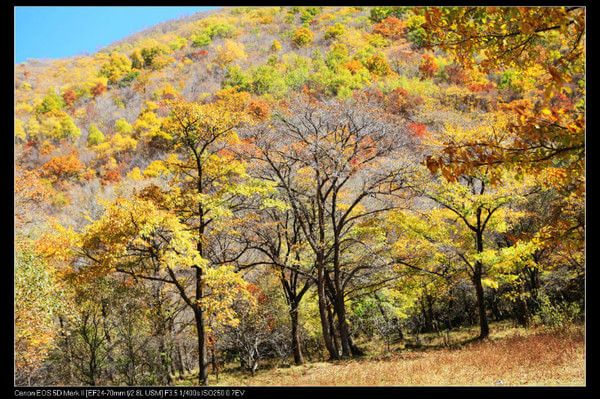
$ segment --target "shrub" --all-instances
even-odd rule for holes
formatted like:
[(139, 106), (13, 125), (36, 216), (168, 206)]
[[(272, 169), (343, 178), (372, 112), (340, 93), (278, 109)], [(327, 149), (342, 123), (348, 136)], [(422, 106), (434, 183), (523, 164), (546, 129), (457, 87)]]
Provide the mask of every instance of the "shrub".
[(332, 68), (336, 66), (341, 63), (345, 62), (347, 59), (349, 54), (348, 49), (345, 44), (339, 43), (335, 43), (337, 44), (332, 45), (330, 50), (326, 57), (326, 62), (328, 66)]
[[(51, 114), (41, 120), (41, 124), (38, 129), (38, 133), (45, 137), (57, 140), (67, 139), (72, 141), (80, 137), (81, 132), (69, 115), (63, 112), (58, 112)], [(28, 133), (32, 135), (33, 131)]]
[(132, 64), (132, 68), (138, 69), (142, 69), (144, 66), (144, 60), (139, 49), (135, 49), (129, 56), (131, 60)]
[[(160, 128), (161, 126), (161, 120), (157, 116), (152, 110), (152, 107), (147, 107), (138, 117), (134, 123), (132, 127), (135, 132), (135, 137), (142, 137), (147, 138), (152, 140), (156, 137), (164, 136), (162, 138), (166, 138), (163, 134)], [(126, 136), (130, 135), (130, 133), (125, 133)]]
[(121, 155), (127, 152), (130, 152), (136, 149), (137, 141), (131, 137), (122, 135), (119, 133), (117, 133), (108, 140), (100, 144), (95, 147), (96, 152), (102, 157), (109, 157), (115, 155)]
[(207, 32), (200, 32), (202, 33), (192, 35), (191, 38), (193, 48), (194, 47), (203, 47), (207, 46), (213, 41)]
[(91, 146), (99, 144), (103, 142), (104, 142), (105, 138), (104, 134), (99, 130), (95, 124), (91, 124), (88, 130), (88, 135), (87, 142), (89, 146)]
[(107, 87), (105, 83), (103, 82), (98, 82), (91, 88), (90, 92), (93, 97), (96, 97), (101, 95), (105, 92), (107, 91)]
[(424, 98), (433, 96), (439, 93), (440, 89), (432, 80), (423, 80), (419, 78), (410, 78), (404, 75), (400, 75), (395, 79), (391, 79), (382, 83), (380, 87), (386, 94), (397, 88), (401, 88), (407, 91), (411, 95), (424, 97)]
[(15, 118), (14, 121), (14, 135), (17, 141), (24, 141), (26, 138), (26, 134), (22, 120)]
[(378, 23), (387, 17), (391, 14), (391, 8), (389, 7), (373, 7), (370, 12), (370, 17), (371, 21)]
[(162, 89), (155, 92), (155, 96), (160, 98), (164, 100), (171, 100), (176, 98), (179, 94), (177, 90), (170, 84), (166, 84)]
[(399, 87), (391, 91), (388, 95), (384, 97), (385, 101), (385, 105), (386, 111), (391, 113), (398, 114), (403, 114), (406, 110), (408, 106), (409, 102), (409, 96), (408, 92), (404, 89)]
[(345, 63), (344, 66), (347, 69), (353, 74), (357, 73), (362, 69), (364, 69), (364, 67), (360, 61), (356, 60), (352, 60), (350, 61)]
[(392, 39), (396, 39), (402, 36), (405, 30), (405, 26), (403, 22), (394, 16), (391, 16), (386, 18), (374, 26), (373, 33), (379, 34), (384, 37)]
[(61, 132), (63, 138), (73, 139), (77, 139), (81, 135), (81, 131), (76, 125), (74, 121), (66, 114), (61, 121)]
[(40, 113), (48, 113), (52, 111), (57, 111), (62, 109), (65, 105), (64, 99), (53, 91), (49, 90), (48, 94), (44, 97), (40, 105), (38, 106), (37, 111)]
[(271, 46), (271, 51), (276, 52), (280, 51), (282, 47), (281, 43), (277, 40), (274, 40)]
[(460, 65), (456, 64), (449, 64), (444, 69), (444, 76), (446, 80), (450, 83), (458, 85), (464, 85), (469, 79), (469, 78), (465, 70)]
[(421, 123), (414, 122), (410, 122), (407, 126), (410, 132), (415, 136), (420, 138), (424, 137), (427, 133), (426, 125)]
[(499, 84), (498, 82), (498, 87), (502, 89), (510, 89), (515, 90), (517, 87), (516, 83), (517, 79), (517, 73), (513, 70), (509, 69), (509, 70), (504, 71), (500, 77)]
[(252, 85), (252, 89), (255, 93), (260, 95), (269, 93), (277, 97), (284, 95), (287, 91), (287, 87), (281, 73), (273, 67), (268, 65), (262, 65), (253, 70), (251, 75)]
[(187, 39), (186, 39), (182, 37), (177, 37), (169, 43), (169, 48), (175, 51), (179, 50), (186, 46), (187, 44)]
[(384, 98), (384, 103), (386, 111), (393, 114), (402, 115), (406, 116), (412, 109), (422, 104), (423, 100), (421, 96), (410, 94), (405, 88), (397, 87), (386, 95)]
[(366, 69), (362, 69), (362, 74), (360, 71), (354, 74), (346, 68), (339, 68), (333, 69), (325, 67), (321, 67), (317, 73), (312, 76), (312, 81), (320, 91), (329, 96), (337, 96), (341, 98), (346, 98), (352, 95), (353, 90), (360, 89), (369, 81), (369, 73)]
[(154, 47), (143, 48), (141, 51), (141, 56), (144, 62), (144, 67), (151, 67), (153, 64), (155, 57), (156, 57), (164, 53), (163, 49), (157, 46), (152, 46)]
[(289, 13), (284, 16), (284, 22), (288, 24), (292, 24), (295, 20), (295, 14), (291, 13)]
[(126, 75), (119, 81), (118, 86), (121, 88), (127, 87), (140, 75), (139, 71), (131, 71)]
[(154, 57), (150, 66), (152, 70), (159, 70), (172, 63), (175, 62), (175, 59), (167, 54), (161, 53)]
[(307, 81), (310, 75), (310, 71), (311, 59), (292, 53), (290, 53), (283, 56), (283, 61), (286, 71), (284, 78), (286, 86), (295, 90), (300, 89)]
[(293, 36), (292, 41), (299, 47), (305, 46), (311, 43), (314, 39), (314, 35), (312, 31), (306, 28), (299, 28), (294, 32)]
[(120, 53), (114, 52), (109, 55), (109, 61), (102, 66), (100, 72), (100, 76), (103, 76), (107, 78), (109, 83), (114, 84), (118, 82), (122, 77), (130, 72), (132, 67), (132, 61), (128, 57)]
[(421, 62), (419, 66), (419, 71), (421, 75), (421, 79), (427, 79), (425, 78), (431, 79), (437, 73), (438, 69), (438, 64), (436, 60), (432, 55), (428, 54), (423, 54)]
[(114, 158), (110, 158), (106, 165), (103, 167), (101, 175), (101, 184), (105, 185), (113, 183), (118, 183), (121, 179), (121, 167), (115, 162)]
[(242, 60), (248, 57), (247, 56), (243, 44), (230, 40), (226, 40), (222, 45), (217, 47), (215, 60), (219, 66), (225, 66), (230, 63), (237, 60)]
[(115, 121), (115, 128), (116, 132), (117, 132), (124, 135), (130, 135), (132, 134), (134, 129), (133, 128), (129, 122), (123, 118), (121, 118)]
[(400, 17), (409, 9), (406, 7), (401, 7), (398, 6), (394, 7), (373, 7), (370, 12), (370, 20), (376, 23), (380, 22), (384, 19), (390, 16)]
[(304, 7), (301, 12), (300, 19), (302, 22), (306, 24), (311, 22), (315, 17), (317, 15), (321, 12), (319, 7)]
[[(24, 376), (16, 380), (18, 384), (28, 379), (20, 379), (29, 376), (36, 375), (36, 371), (43, 367), (46, 360), (57, 343), (58, 336), (54, 323), (57, 314), (64, 309), (65, 299), (59, 286), (56, 275), (46, 261), (45, 256), (27, 241), (15, 239), (15, 244), (23, 242), (27, 245), (15, 247), (14, 269), (15, 321), (15, 376)], [(55, 203), (61, 192), (56, 192), (50, 200)]]
[(329, 27), (325, 32), (324, 37), (327, 39), (335, 39), (339, 37), (344, 34), (345, 30), (345, 26), (339, 23), (335, 23), (335, 24)]
[(270, 114), (270, 110), (269, 106), (265, 101), (258, 99), (251, 101), (248, 106), (248, 113), (258, 120), (264, 120), (268, 118)]
[(51, 179), (54, 181), (65, 180), (78, 179), (83, 171), (85, 166), (80, 160), (75, 152), (71, 153), (71, 154), (63, 156), (58, 156), (51, 159), (45, 164), (42, 167), (42, 175)]
[(378, 53), (377, 49), (371, 46), (364, 46), (354, 53), (354, 54), (353, 58), (357, 60), (366, 65), (367, 60), (374, 55)]
[(208, 35), (211, 39), (220, 38), (233, 38), (235, 31), (235, 26), (225, 23), (217, 23), (209, 26), (207, 30)]
[(577, 303), (571, 302), (559, 302), (553, 303), (546, 294), (538, 295), (538, 299), (540, 304), (538, 315), (544, 325), (553, 328), (560, 328), (572, 323), (580, 319), (582, 314), (581, 307)]
[(35, 116), (31, 116), (33, 117), (30, 117), (25, 126), (25, 130), (27, 134), (28, 134), (30, 138), (36, 137), (40, 134), (41, 130), (41, 126), (38, 120)]
[(199, 61), (200, 60), (206, 57), (209, 53), (207, 50), (203, 49), (201, 50), (195, 51), (187, 55), (187, 57), (191, 60)]
[(376, 48), (380, 48), (388, 46), (390, 44), (390, 40), (377, 33), (373, 33), (368, 35), (367, 38), (369, 45)]
[(416, 28), (418, 29), (410, 30), (407, 35), (408, 40), (414, 44), (417, 48), (421, 48), (425, 46), (427, 40), (426, 37), (426, 33), (425, 29), (421, 28)]
[(368, 58), (365, 63), (365, 67), (372, 73), (379, 76), (384, 76), (390, 73), (391, 69), (389, 64), (383, 55), (379, 54), (375, 54)]
[(74, 90), (70, 89), (67, 89), (62, 95), (63, 100), (66, 106), (71, 107), (72, 107), (74, 103), (77, 99), (77, 94)]
[(472, 82), (467, 85), (468, 89), (475, 93), (485, 92), (489, 92), (493, 90), (496, 86), (493, 82), (485, 81), (474, 81), (476, 82)]
[(413, 43), (416, 47), (421, 48), (426, 44), (426, 39), (427, 35), (425, 30), (422, 25), (426, 22), (425, 17), (421, 15), (417, 15), (413, 14), (406, 21), (406, 27), (408, 31), (407, 37), (409, 41)]
[(240, 67), (236, 65), (232, 65), (227, 67), (223, 83), (224, 88), (236, 87), (243, 91), (247, 91), (251, 90), (251, 78), (246, 73), (242, 71)]
[(114, 104), (119, 108), (124, 109), (125, 109), (126, 105), (122, 98), (117, 97), (113, 97)]
[(209, 45), (215, 38), (229, 38), (234, 37), (235, 27), (229, 24), (223, 23), (218, 23), (210, 25), (201, 31), (191, 36), (192, 46), (195, 47), (205, 47)]

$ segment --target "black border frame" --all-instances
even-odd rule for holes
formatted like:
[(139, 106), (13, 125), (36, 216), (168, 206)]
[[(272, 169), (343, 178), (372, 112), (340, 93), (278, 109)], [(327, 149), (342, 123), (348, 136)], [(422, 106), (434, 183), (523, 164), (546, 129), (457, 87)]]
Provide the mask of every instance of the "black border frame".
[[(166, 390), (177, 391), (179, 396), (186, 393), (188, 398), (210, 397), (217, 398), (235, 397), (268, 399), (284, 397), (291, 394), (306, 397), (351, 397), (380, 398), (445, 397), (453, 395), (463, 398), (504, 397), (508, 396), (536, 398), (561, 397), (591, 397), (595, 383), (591, 353), (595, 344), (591, 326), (592, 316), (590, 308), (594, 294), (591, 286), (594, 263), (589, 261), (592, 252), (588, 251), (591, 229), (586, 226), (586, 287), (585, 311), (586, 387), (360, 387), (195, 387), (105, 387), (105, 391), (110, 389), (114, 392), (131, 392), (128, 397), (157, 397), (162, 389), (162, 398), (173, 397), (165, 394)], [(570, 0), (520, 1), (500, 0), (484, 1), (451, 0), (431, 1), (347, 0), (342, 2), (289, 0), (281, 3), (262, 0), (247, 1), (233, 0), (210, 1), (178, 0), (14, 0), (2, 3), (2, 24), (7, 38), (11, 36), (8, 30), (12, 30), (13, 44), (10, 58), (13, 73), (4, 75), (2, 81), (4, 88), (2, 92), (8, 104), (14, 104), (14, 90), (13, 83), (15, 66), (14, 61), (14, 7), (21, 6), (199, 6), (239, 6), (320, 5), (338, 5), (342, 6), (365, 5), (462, 6), (472, 5), (517, 6), (558, 6), (577, 5), (586, 7), (586, 40), (588, 47), (586, 51), (586, 155), (588, 148), (596, 148), (591, 144), (595, 139), (592, 114), (588, 112), (591, 97), (595, 94), (589, 87), (594, 80), (588, 71), (595, 72), (590, 66), (588, 49), (594, 42), (589, 40), (590, 16), (594, 8), (591, 0)], [(14, 202), (8, 200), (14, 197), (14, 166), (13, 119), (7, 112), (2, 119), (3, 133), (0, 137), (7, 143), (1, 147), (4, 153), (1, 159), (4, 164), (0, 176), (6, 179), (0, 186), (4, 193), (0, 197), (6, 205), (0, 208), (8, 214), (0, 231), (5, 234), (2, 243), (8, 247), (5, 256), (10, 263), (1, 266), (2, 323), (3, 341), (0, 345), (0, 392), (9, 397), (36, 397), (112, 397), (107, 395), (90, 396), (90, 390), (101, 390), (103, 387), (14, 387), (14, 313), (13, 309), (14, 291)], [(586, 225), (594, 206), (589, 207), (590, 195), (594, 175), (590, 157), (586, 156)], [(150, 395), (153, 389), (154, 396), (137, 396), (137, 389)], [(243, 392), (242, 396), (233, 394), (236, 389)], [(69, 396), (66, 391), (71, 392), (77, 396)], [(224, 391), (215, 396), (215, 391)]]

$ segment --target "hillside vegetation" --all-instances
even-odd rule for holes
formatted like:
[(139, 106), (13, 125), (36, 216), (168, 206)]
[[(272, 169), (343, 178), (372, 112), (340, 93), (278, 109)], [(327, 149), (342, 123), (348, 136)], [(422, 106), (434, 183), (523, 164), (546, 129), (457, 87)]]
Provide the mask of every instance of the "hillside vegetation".
[[(15, 378), (18, 385), (171, 385), (192, 374), (195, 384), (213, 384), (219, 371), (227, 383), (270, 384), (456, 384), (582, 384), (583, 372), (581, 329), (585, 297), (585, 8), (579, 7), (266, 7), (262, 8), (226, 8), (158, 25), (89, 55), (55, 60), (30, 60), (15, 66)], [(421, 355), (422, 337), (447, 337), (467, 329), (475, 343), (456, 349), (446, 340)], [(519, 335), (493, 341), (499, 325), (520, 325)], [(392, 354), (381, 361), (373, 358), (384, 351)]]

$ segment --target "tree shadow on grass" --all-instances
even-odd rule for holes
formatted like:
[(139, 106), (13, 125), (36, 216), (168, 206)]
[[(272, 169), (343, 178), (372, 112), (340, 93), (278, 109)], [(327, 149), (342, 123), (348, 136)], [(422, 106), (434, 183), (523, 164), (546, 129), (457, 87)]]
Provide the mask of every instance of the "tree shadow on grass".
[(416, 341), (409, 341), (405, 343), (404, 348), (397, 350), (402, 351), (409, 350), (419, 352), (427, 351), (431, 350), (450, 349), (462, 349), (470, 344), (474, 343), (483, 342), (487, 340), (487, 338), (482, 338), (478, 336), (473, 337), (455, 341), (432, 344), (417, 343)]

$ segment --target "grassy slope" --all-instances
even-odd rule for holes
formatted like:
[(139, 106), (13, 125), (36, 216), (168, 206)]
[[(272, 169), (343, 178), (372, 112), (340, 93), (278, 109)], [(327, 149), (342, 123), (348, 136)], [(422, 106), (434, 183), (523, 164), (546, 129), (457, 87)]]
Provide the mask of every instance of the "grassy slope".
[[(469, 342), (465, 337), (477, 335), (473, 330), (464, 330), (453, 333), (450, 338), (452, 345), (448, 347), (440, 346), (441, 338), (433, 336), (422, 350), (402, 349), (397, 345), (383, 355), (381, 346), (377, 345), (381, 354), (368, 356), (362, 359), (332, 363), (321, 362), (285, 368), (259, 370), (254, 377), (233, 369), (221, 374), (218, 384), (212, 377), (211, 385), (381, 385), (385, 386), (436, 385), (578, 385), (585, 385), (584, 354), (584, 336), (582, 327), (573, 327), (559, 331), (536, 329), (527, 330), (506, 325), (495, 325), (492, 330), (490, 339), (484, 342)], [(188, 376), (179, 383), (183, 385), (194, 385), (194, 376)]]

